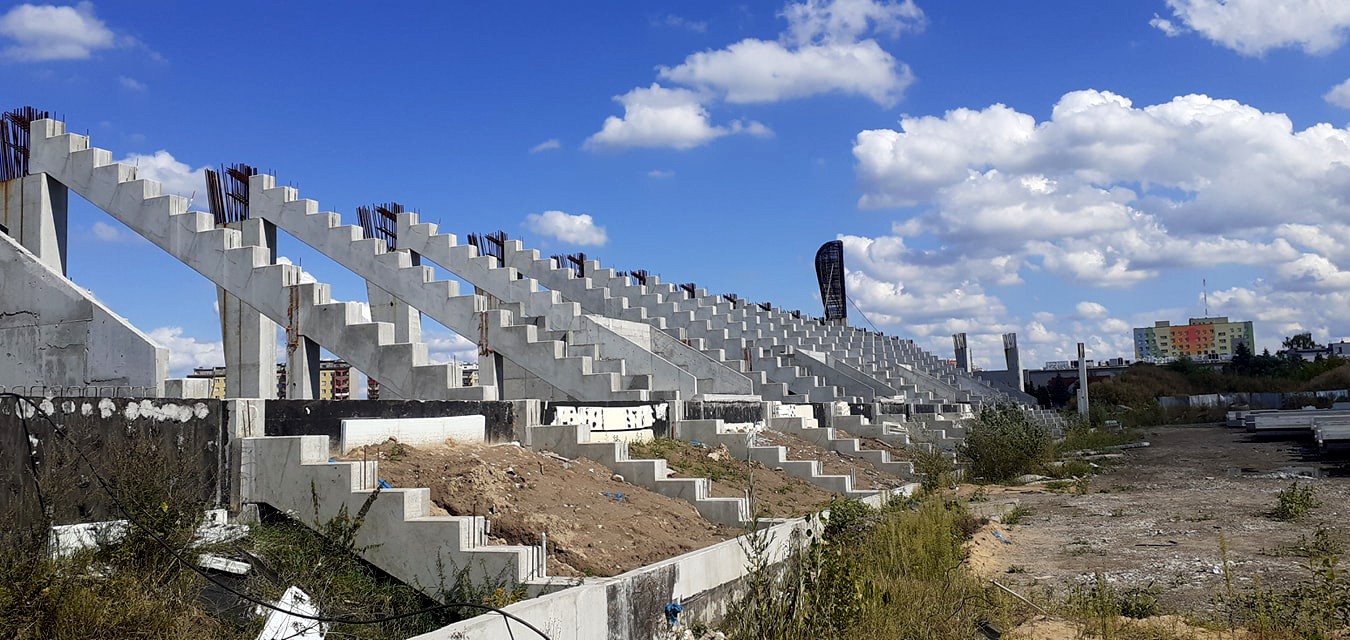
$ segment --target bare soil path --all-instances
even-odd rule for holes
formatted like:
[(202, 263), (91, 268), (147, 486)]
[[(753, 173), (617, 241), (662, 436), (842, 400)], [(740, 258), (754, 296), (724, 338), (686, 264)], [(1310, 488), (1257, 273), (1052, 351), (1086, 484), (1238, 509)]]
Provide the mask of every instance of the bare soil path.
[[(1302, 442), (1253, 438), (1243, 431), (1218, 426), (1156, 427), (1143, 433), (1151, 447), (1127, 451), (1122, 463), (1091, 478), (1085, 493), (1049, 491), (1045, 486), (986, 487), (991, 503), (1018, 501), (1032, 512), (1016, 526), (991, 525), (972, 539), (969, 560), (973, 569), (1027, 594), (1064, 595), (1095, 580), (1099, 571), (1110, 585), (1120, 589), (1158, 587), (1162, 613), (1204, 614), (1226, 588), (1220, 538), (1224, 539), (1233, 589), (1290, 586), (1310, 576), (1306, 559), (1295, 554), (1299, 546), (1312, 540), (1319, 526), (1341, 542), (1350, 537), (1345, 520), (1350, 513), (1350, 478), (1345, 477), (1346, 463), (1317, 459)], [(1298, 522), (1283, 522), (1268, 516), (1280, 491), (1290, 486), (1296, 475), (1308, 475), (1322, 505)], [(1012, 543), (1004, 544), (991, 534), (996, 529)]]

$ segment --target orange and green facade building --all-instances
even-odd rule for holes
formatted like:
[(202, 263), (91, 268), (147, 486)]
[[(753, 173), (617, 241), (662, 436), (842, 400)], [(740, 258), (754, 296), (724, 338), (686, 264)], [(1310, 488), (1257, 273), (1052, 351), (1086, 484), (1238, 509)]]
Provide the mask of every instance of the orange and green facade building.
[(1232, 322), (1226, 317), (1203, 317), (1190, 319), (1187, 325), (1171, 325), (1169, 321), (1156, 321), (1154, 327), (1133, 328), (1136, 360), (1146, 362), (1167, 362), (1184, 357), (1194, 360), (1230, 360), (1239, 344), (1246, 344), (1250, 350), (1254, 345), (1254, 334), (1252, 321)]

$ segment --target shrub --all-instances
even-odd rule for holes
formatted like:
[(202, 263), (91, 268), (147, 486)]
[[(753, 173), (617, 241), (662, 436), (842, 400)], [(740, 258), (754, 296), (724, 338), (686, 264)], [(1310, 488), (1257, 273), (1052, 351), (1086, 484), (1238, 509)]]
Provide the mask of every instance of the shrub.
[(915, 472), (920, 476), (922, 488), (927, 492), (935, 491), (940, 488), (952, 485), (956, 481), (955, 467), (951, 459), (943, 452), (936, 449), (925, 451), (916, 448), (910, 451)]
[(1310, 484), (1304, 485), (1294, 482), (1287, 488), (1279, 492), (1276, 505), (1271, 514), (1274, 518), (1284, 521), (1294, 521), (1300, 519), (1313, 509), (1320, 506), (1320, 502), (1316, 497), (1314, 487)]
[(997, 482), (1007, 481), (1020, 475), (1040, 470), (1051, 458), (1053, 451), (1050, 433), (1043, 428), (1029, 421), (1021, 409), (1013, 405), (985, 406), (967, 432), (965, 442), (959, 451), (970, 461), (970, 473), (975, 477)]

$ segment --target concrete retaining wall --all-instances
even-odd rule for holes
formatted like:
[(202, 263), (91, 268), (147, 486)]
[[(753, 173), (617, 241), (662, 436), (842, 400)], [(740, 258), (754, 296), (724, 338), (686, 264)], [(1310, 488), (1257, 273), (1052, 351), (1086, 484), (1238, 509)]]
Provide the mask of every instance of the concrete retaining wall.
[[(229, 500), (229, 460), (226, 413), (222, 401), (101, 398), (56, 398), (40, 401), (41, 410), (58, 423), (113, 486), (134, 488), (134, 484), (175, 477), (184, 485), (200, 492), (201, 498), (218, 507)], [(72, 524), (121, 518), (68, 443), (58, 440), (50, 424), (27, 405), (10, 398), (0, 398), (0, 520), (20, 529), (41, 524), (37, 495), (29, 469), (29, 451), (35, 452), (41, 489), (55, 524)], [(32, 441), (26, 439), (22, 420), (26, 415)]]
[(168, 350), (155, 344), (133, 326), (6, 235), (0, 233), (0, 346), (0, 386), (42, 385), (67, 387), (130, 386), (150, 387), (160, 394), (168, 365)]
[(393, 437), (400, 443), (416, 446), (437, 446), (450, 439), (459, 442), (481, 443), (486, 441), (485, 416), (475, 414), (466, 416), (423, 418), (377, 418), (343, 419), (340, 424), (340, 443), (338, 451), (345, 453), (363, 445), (378, 445)]
[[(685, 607), (680, 619), (683, 624), (718, 621), (738, 595), (747, 576), (750, 558), (744, 536), (607, 579), (588, 579), (574, 587), (510, 605), (504, 609), (538, 627), (555, 640), (653, 640), (668, 632), (664, 610), (667, 604), (680, 603)], [(509, 640), (531, 634), (520, 625), (512, 622), (509, 628), (500, 615), (489, 613), (412, 638), (411, 640)], [(822, 518), (801, 518), (768, 522), (761, 534), (769, 537), (766, 554), (772, 565), (786, 558), (790, 550), (805, 540), (792, 532), (820, 532), (824, 524)], [(892, 495), (879, 493), (861, 501), (880, 507)], [(895, 492), (900, 495), (911, 493), (917, 485), (909, 485)]]
[(648, 439), (654, 437), (668, 437), (670, 433), (670, 404), (665, 402), (553, 402), (543, 403), (542, 425), (580, 425), (588, 427), (591, 433), (601, 436), (603, 440), (609, 440), (609, 436), (616, 436), (622, 439)]
[(341, 442), (341, 422), (346, 419), (369, 418), (428, 418), (483, 415), (485, 439), (489, 442), (507, 442), (519, 439), (524, 430), (522, 409), (517, 403), (502, 401), (428, 401), (406, 400), (357, 400), (335, 401), (307, 400), (267, 400), (265, 409), (264, 436), (326, 435), (329, 439), (330, 449), (336, 451)]

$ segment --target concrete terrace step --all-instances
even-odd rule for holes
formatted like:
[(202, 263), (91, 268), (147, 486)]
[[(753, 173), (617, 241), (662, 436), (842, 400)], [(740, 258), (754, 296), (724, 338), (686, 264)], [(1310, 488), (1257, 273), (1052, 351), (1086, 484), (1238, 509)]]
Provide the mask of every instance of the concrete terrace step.
[(246, 438), (241, 439), (241, 497), (245, 502), (266, 504), (290, 514), (299, 521), (314, 528), (336, 517), (343, 510), (353, 518), (369, 503), (362, 526), (356, 532), (355, 547), (365, 560), (432, 597), (441, 598), (444, 592), (453, 589), (458, 572), (465, 569), (475, 584), (504, 579), (512, 584), (546, 584), (544, 549), (530, 546), (488, 545), (487, 539), (488, 522), (481, 516), (432, 516), (430, 490), (421, 488), (377, 489), (379, 475), (376, 462), (330, 462), (326, 436)]
[(770, 429), (798, 437), (822, 447), (839, 453), (843, 455), (862, 458), (867, 460), (880, 470), (902, 478), (912, 478), (914, 474), (912, 462), (891, 460), (888, 451), (862, 449), (857, 438), (845, 438), (836, 436), (833, 428), (814, 426), (815, 421), (794, 417), (776, 417), (770, 419), (768, 425)]
[(589, 427), (575, 425), (530, 427), (530, 447), (536, 450), (549, 450), (566, 457), (585, 457), (596, 461), (624, 476), (626, 481), (667, 496), (684, 500), (694, 505), (701, 515), (711, 522), (734, 527), (747, 527), (751, 521), (749, 508), (746, 499), (711, 497), (711, 482), (706, 478), (671, 478), (665, 460), (629, 459), (626, 442), (610, 442), (592, 441)]
[(859, 499), (875, 494), (876, 490), (854, 488), (851, 476), (829, 475), (824, 473), (819, 460), (792, 460), (787, 457), (787, 448), (780, 446), (763, 446), (751, 444), (749, 432), (728, 430), (723, 420), (687, 420), (674, 423), (673, 431), (679, 439), (726, 447), (733, 457), (753, 460), (770, 468), (780, 468), (789, 476), (802, 479), (814, 485), (849, 498)]

